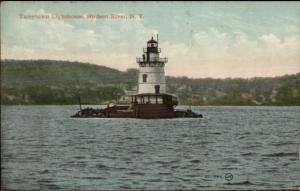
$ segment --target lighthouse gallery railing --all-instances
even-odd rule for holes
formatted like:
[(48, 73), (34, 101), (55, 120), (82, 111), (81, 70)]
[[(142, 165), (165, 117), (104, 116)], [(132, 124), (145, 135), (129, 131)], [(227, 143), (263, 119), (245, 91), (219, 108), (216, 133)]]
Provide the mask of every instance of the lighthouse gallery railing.
[(138, 57), (140, 58), (136, 58), (136, 60), (138, 63), (143, 62), (164, 62), (164, 63), (168, 62), (168, 58), (157, 58), (157, 57), (146, 59), (147, 58), (142, 58)]

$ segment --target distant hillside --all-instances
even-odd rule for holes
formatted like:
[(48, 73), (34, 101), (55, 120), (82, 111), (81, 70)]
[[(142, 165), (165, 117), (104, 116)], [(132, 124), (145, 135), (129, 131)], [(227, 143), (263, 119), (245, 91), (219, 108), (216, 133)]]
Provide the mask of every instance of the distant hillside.
[(1, 62), (1, 79), (2, 91), (1, 102), (4, 104), (71, 104), (78, 103), (78, 95), (80, 94), (84, 103), (101, 103), (110, 101), (117, 98), (116, 96), (123, 94), (123, 88), (130, 88), (136, 84), (136, 76), (137, 72), (134, 70), (129, 70), (126, 72), (121, 72), (117, 70), (102, 66), (85, 63), (63, 61), (43, 60), (28, 60), (24, 61), (18, 60), (5, 60)]
[(177, 95), (181, 98), (181, 103), (187, 104), (190, 103), (198, 105), (300, 105), (300, 73), (293, 75), (287, 75), (279, 77), (269, 78), (259, 78), (243, 79), (239, 78), (215, 79), (208, 78), (202, 79), (193, 79), (168, 77), (168, 91)]
[[(125, 72), (120, 71), (106, 67), (84, 63), (63, 61), (43, 60), (1, 60), (1, 104), (77, 104), (79, 94), (83, 103), (90, 104), (101, 104), (116, 100), (119, 97), (124, 94), (124, 89), (130, 89), (136, 86), (138, 70), (134, 69), (130, 69)], [(289, 75), (273, 78), (232, 79), (213, 79), (209, 78), (201, 79), (191, 79), (184, 77), (179, 78), (171, 77), (167, 77), (167, 92), (178, 95), (181, 104), (206, 105), (300, 105), (300, 73), (294, 75)]]

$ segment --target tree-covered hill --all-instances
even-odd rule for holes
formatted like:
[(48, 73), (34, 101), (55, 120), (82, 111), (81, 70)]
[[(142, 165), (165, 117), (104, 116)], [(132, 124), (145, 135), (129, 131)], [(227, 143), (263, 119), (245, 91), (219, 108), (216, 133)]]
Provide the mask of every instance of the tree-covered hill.
[(129, 70), (126, 72), (121, 72), (117, 70), (102, 66), (85, 63), (63, 61), (43, 60), (5, 60), (1, 62), (1, 102), (4, 104), (73, 104), (78, 102), (78, 95), (81, 95), (83, 102), (90, 103), (98, 103), (107, 102), (116, 98), (116, 95), (121, 95), (123, 92), (123, 88), (129, 88), (136, 84), (136, 78), (132, 75), (136, 75), (136, 71)]
[[(254, 78), (246, 79), (238, 78), (216, 79), (207, 78), (203, 79), (189, 79), (185, 77), (180, 78), (168, 77), (168, 84), (169, 92), (177, 94), (182, 101), (180, 102), (186, 104), (190, 103), (203, 105), (300, 105), (300, 73), (293, 75), (288, 75), (271, 78)], [(188, 100), (184, 98), (192, 98)]]
[[(102, 66), (85, 63), (63, 61), (45, 60), (1, 60), (1, 104), (77, 104), (79, 94), (83, 102), (89, 104), (101, 104), (116, 100), (121, 95), (123, 95), (125, 89), (131, 89), (135, 87), (137, 83), (137, 77), (138, 71), (135, 69), (130, 69), (124, 72)], [(167, 92), (178, 95), (181, 104), (206, 105), (300, 105), (300, 73), (293, 75), (288, 75), (272, 78), (230, 79), (213, 79), (209, 78), (201, 79), (190, 79), (186, 77), (167, 77)]]

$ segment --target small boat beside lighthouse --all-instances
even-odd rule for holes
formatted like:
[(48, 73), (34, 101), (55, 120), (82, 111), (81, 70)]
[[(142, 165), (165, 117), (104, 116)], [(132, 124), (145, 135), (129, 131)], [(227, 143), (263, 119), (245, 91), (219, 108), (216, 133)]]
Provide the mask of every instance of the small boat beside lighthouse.
[(97, 117), (134, 118), (166, 118), (189, 117), (202, 117), (202, 115), (195, 113), (190, 110), (175, 110), (175, 108), (178, 104), (178, 99), (175, 95), (169, 94), (166, 91), (165, 65), (169, 59), (160, 57), (161, 50), (158, 46), (158, 35), (156, 41), (152, 37), (147, 43), (147, 47), (143, 49), (143, 56), (135, 59), (139, 66), (138, 89), (136, 93), (122, 96), (118, 104), (110, 105), (103, 109), (95, 109), (91, 108), (81, 109), (74, 115), (71, 117)]

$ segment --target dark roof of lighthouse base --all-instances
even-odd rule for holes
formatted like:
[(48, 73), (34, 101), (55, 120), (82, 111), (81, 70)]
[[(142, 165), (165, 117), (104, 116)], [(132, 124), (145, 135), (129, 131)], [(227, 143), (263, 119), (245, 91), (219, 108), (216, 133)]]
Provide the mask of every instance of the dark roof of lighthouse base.
[(169, 96), (176, 97), (178, 96), (170, 94), (162, 93), (157, 94), (155, 93), (143, 93), (139, 94), (135, 94), (132, 96)]

